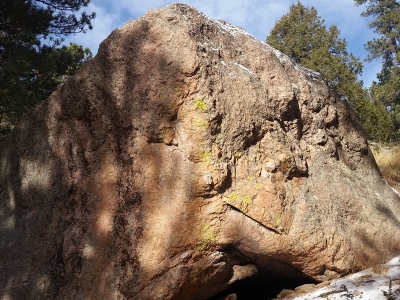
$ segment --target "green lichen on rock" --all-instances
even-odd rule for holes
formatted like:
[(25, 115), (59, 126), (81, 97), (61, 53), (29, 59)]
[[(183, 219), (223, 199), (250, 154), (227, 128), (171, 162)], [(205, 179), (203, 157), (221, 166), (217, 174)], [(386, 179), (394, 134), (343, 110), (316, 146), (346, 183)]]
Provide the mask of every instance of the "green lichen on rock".
[(252, 203), (252, 199), (249, 195), (245, 195), (243, 196), (235, 192), (233, 192), (227, 197), (226, 202), (230, 205), (231, 205), (244, 212), (247, 212), (248, 210), (249, 205), (253, 204)]
[(203, 130), (207, 129), (209, 126), (209, 122), (206, 120), (200, 117), (195, 119), (194, 118), (194, 122), (193, 120), (195, 126), (198, 127)]
[(229, 204), (233, 204), (239, 199), (239, 195), (235, 192), (233, 192), (228, 196), (227, 201)]
[(205, 162), (208, 166), (211, 162), (211, 152), (206, 149), (201, 149), (200, 152), (200, 161)]
[(242, 201), (242, 204), (247, 205), (248, 205), (252, 204), (252, 200), (250, 196), (248, 195), (246, 195)]
[(276, 227), (280, 226), (282, 222), (281, 217), (281, 215), (280, 214), (276, 214), (274, 218), (274, 222), (273, 222), (275, 227)]
[(195, 250), (196, 250), (204, 254), (211, 249), (213, 244), (216, 240), (216, 234), (210, 224), (202, 224), (200, 230), (200, 240), (197, 244), (195, 248)]
[(212, 228), (210, 224), (203, 224), (201, 227), (201, 236), (202, 240), (208, 241), (212, 242), (216, 240), (216, 235)]
[(200, 98), (196, 100), (195, 105), (196, 109), (200, 111), (205, 111), (207, 110), (207, 106), (205, 102), (204, 103), (203, 98)]

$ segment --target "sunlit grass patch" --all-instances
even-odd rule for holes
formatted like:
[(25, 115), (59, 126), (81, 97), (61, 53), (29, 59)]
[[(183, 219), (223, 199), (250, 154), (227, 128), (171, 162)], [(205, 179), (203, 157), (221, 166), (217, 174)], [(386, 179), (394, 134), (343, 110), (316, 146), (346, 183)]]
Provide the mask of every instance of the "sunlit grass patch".
[(385, 180), (394, 188), (400, 192), (400, 146), (390, 147), (383, 147), (379, 145), (373, 145), (371, 148), (372, 152)]

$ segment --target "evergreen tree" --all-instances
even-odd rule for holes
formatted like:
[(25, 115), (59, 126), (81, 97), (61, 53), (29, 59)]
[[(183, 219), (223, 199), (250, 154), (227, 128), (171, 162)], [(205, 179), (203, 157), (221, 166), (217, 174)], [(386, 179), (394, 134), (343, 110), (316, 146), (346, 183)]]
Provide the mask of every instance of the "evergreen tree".
[(73, 74), (79, 67), (81, 63), (91, 57), (90, 50), (75, 44), (60, 47), (65, 35), (83, 32), (92, 28), (91, 21), (95, 16), (94, 12), (89, 15), (83, 11), (78, 18), (76, 12), (89, 4), (90, 0), (14, 0), (12, 1), (0, 1), (0, 134), (7, 132), (9, 128), (27, 109), (48, 96), (65, 77)]
[[(347, 51), (347, 42), (339, 37), (340, 33), (337, 27), (333, 25), (327, 30), (324, 24), (324, 20), (319, 15), (313, 6), (310, 10), (298, 2), (290, 7), (289, 13), (281, 17), (272, 30), (266, 40), (267, 43), (286, 54), (294, 61), (300, 64), (304, 67), (315, 70), (321, 73), (332, 87), (349, 102), (355, 111), (361, 124), (370, 139), (385, 139), (389, 138), (387, 133), (392, 131), (393, 126), (381, 104), (371, 99), (366, 89), (364, 89), (362, 81), (358, 80), (358, 75), (361, 75), (363, 66), (359, 59)], [(378, 133), (382, 131), (382, 135)]]
[(372, 99), (368, 95), (360, 100), (358, 104), (354, 109), (358, 117), (359, 121), (367, 135), (368, 139), (372, 141), (383, 142), (390, 141), (393, 137), (394, 132), (395, 128), (392, 120), (390, 115), (387, 111), (385, 106), (379, 101)]
[(356, 5), (366, 5), (366, 10), (361, 15), (370, 19), (369, 26), (379, 37), (372, 40), (367, 43), (366, 48), (369, 52), (367, 61), (371, 61), (375, 59), (381, 60), (382, 64), (382, 68), (381, 72), (377, 74), (378, 81), (373, 83), (370, 89), (373, 98), (383, 103), (391, 113), (392, 119), (397, 132), (399, 132), (400, 126), (400, 34), (400, 5), (399, 1), (393, 0), (355, 0)]

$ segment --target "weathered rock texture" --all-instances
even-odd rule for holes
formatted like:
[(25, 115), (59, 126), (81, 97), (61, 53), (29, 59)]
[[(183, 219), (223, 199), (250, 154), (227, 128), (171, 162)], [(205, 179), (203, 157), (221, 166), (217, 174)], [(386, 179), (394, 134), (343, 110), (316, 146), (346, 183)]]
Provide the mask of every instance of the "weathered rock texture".
[(10, 135), (0, 140), (1, 239), (0, 244), (0, 299), (205, 299), (250, 276), (297, 278), (305, 277), (318, 281), (331, 279), (389, 258), (400, 252), (400, 199), (382, 179), (368, 148), (367, 142), (350, 109), (318, 74), (298, 66), (282, 54), (238, 28), (224, 22), (212, 20), (188, 6), (177, 4), (153, 11), (113, 32), (101, 45), (97, 55), (56, 90), (50, 98), (36, 106)]

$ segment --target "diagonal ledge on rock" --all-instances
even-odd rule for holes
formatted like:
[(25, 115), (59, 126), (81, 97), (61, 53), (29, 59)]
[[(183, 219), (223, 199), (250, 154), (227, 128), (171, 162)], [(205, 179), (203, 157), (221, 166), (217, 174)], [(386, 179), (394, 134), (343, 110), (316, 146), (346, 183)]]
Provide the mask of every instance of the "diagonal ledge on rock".
[(324, 81), (319, 74), (296, 65), (282, 53), (259, 41), (241, 29), (222, 21), (215, 21), (186, 5), (175, 4), (162, 9), (154, 10), (114, 31), (100, 46), (98, 54), (63, 84), (46, 100), (30, 111), (9, 136), (0, 139), (0, 298), (7, 299), (206, 299), (230, 287), (232, 282), (257, 274), (263, 278), (289, 278), (322, 281), (334, 278), (388, 259), (400, 253), (400, 199), (383, 180), (371, 155), (365, 138), (350, 109)]

